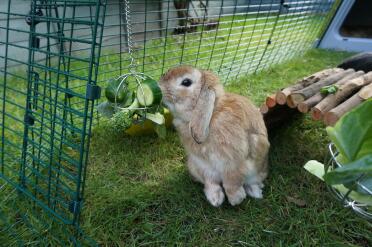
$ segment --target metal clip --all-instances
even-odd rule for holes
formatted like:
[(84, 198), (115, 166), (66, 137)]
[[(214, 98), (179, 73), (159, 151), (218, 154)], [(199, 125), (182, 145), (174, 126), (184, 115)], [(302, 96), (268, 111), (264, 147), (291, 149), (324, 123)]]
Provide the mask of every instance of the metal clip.
[(100, 87), (97, 85), (87, 84), (86, 95), (86, 99), (91, 100), (95, 100), (100, 98), (101, 96), (101, 87)]
[(290, 7), (290, 5), (289, 4), (285, 4), (285, 0), (281, 0), (280, 4), (285, 8), (289, 9)]
[(31, 26), (31, 25), (35, 25), (41, 22), (39, 17), (42, 17), (43, 15), (43, 13), (41, 9), (37, 9), (35, 13), (33, 13), (30, 11), (29, 13), (25, 18), (26, 23)]
[(24, 116), (24, 120), (25, 124), (30, 126), (34, 125), (35, 119), (30, 113), (26, 113), (25, 118)]

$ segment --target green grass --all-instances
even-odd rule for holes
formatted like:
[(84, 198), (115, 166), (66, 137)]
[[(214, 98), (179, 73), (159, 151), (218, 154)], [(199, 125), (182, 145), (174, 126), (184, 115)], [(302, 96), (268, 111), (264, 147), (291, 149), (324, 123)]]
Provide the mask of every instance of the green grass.
[[(166, 140), (160, 140), (154, 135), (139, 137), (129, 137), (122, 133), (114, 134), (101, 124), (94, 128), (92, 134), (87, 180), (81, 225), (86, 234), (94, 239), (102, 246), (135, 246), (139, 245), (156, 246), (293, 246), (370, 246), (372, 242), (370, 234), (372, 228), (371, 224), (355, 215), (350, 209), (343, 208), (340, 202), (333, 198), (321, 181), (305, 171), (302, 167), (308, 159), (317, 159), (323, 162), (327, 157), (327, 137), (322, 123), (313, 121), (307, 116), (298, 116), (279, 129), (271, 136), (270, 167), (270, 175), (266, 183), (264, 200), (246, 199), (240, 206), (232, 207), (225, 202), (221, 208), (214, 208), (208, 204), (204, 196), (202, 186), (192, 181), (185, 168), (185, 153), (176, 132), (170, 131)], [(232, 82), (227, 86), (226, 90), (248, 96), (258, 105), (263, 101), (266, 95), (305, 76), (325, 68), (334, 66), (351, 54), (346, 53), (318, 50), (311, 50), (303, 56)], [(27, 230), (21, 225), (13, 226), (15, 236), (0, 233), (0, 245), (13, 246), (15, 238), (22, 239), (29, 244), (58, 246), (59, 241), (68, 240), (70, 229), (63, 226), (43, 226), (31, 215), (28, 219), (36, 223), (31, 227), (39, 230), (44, 234)], [(0, 205), (0, 211), (5, 209), (5, 216), (18, 217), (14, 206), (22, 207), (22, 202), (18, 205), (12, 204)], [(305, 208), (288, 201), (287, 196), (298, 198), (306, 202)], [(3, 216), (0, 212), (0, 229), (7, 226), (2, 223)], [(14, 109), (15, 116), (22, 117), (22, 112), (18, 112)], [(0, 194), (0, 202), (5, 194), (3, 189)], [(36, 213), (36, 217), (40, 219), (44, 214)], [(22, 98), (13, 98), (16, 103)]]
[[(325, 160), (327, 156), (326, 145), (329, 141), (327, 137), (322, 123), (312, 121), (306, 116), (301, 116), (294, 119), (281, 128), (271, 137), (270, 164), (270, 175), (266, 183), (264, 200), (246, 199), (240, 206), (232, 207), (225, 202), (221, 208), (212, 208), (205, 199), (201, 185), (192, 181), (185, 168), (185, 152), (176, 133), (170, 130), (167, 140), (159, 140), (156, 136), (130, 137), (120, 134), (109, 134), (105, 126), (96, 126), (93, 131), (88, 168), (88, 177), (85, 194), (86, 198), (82, 221), (83, 230), (103, 246), (252, 246), (372, 246), (371, 224), (355, 215), (350, 209), (344, 208), (327, 190), (323, 183), (302, 168), (305, 162), (310, 159)], [(325, 68), (334, 66), (351, 54), (319, 50), (312, 50), (304, 56), (253, 75), (243, 78), (228, 86), (226, 90), (249, 96), (257, 105), (261, 103), (266, 95), (307, 75)], [(306, 202), (306, 207), (300, 207), (288, 201), (287, 196), (298, 198)]]

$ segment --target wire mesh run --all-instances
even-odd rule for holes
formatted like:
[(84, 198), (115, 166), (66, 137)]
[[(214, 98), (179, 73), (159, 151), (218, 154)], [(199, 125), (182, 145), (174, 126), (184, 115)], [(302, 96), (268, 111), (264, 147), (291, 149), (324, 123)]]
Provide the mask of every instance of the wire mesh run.
[[(222, 77), (224, 82), (230, 82), (237, 78), (260, 70), (289, 59), (316, 45), (319, 38), (337, 6), (339, 1), (319, 0), (302, 1), (298, 0), (244, 0), (222, 1), (213, 0), (205, 1), (175, 0), (159, 1), (151, 0), (143, 1), (131, 1), (134, 50), (138, 70), (151, 76), (157, 78), (169, 68), (181, 64), (187, 64), (215, 71)], [(106, 16), (106, 25), (104, 29), (100, 79), (104, 82), (114, 74), (120, 74), (126, 71), (129, 63), (126, 40), (127, 31), (124, 26), (125, 16), (123, 1), (108, 1)]]
[[(84, 188), (94, 106), (99, 96), (99, 86), (104, 87), (109, 79), (116, 78), (132, 70), (158, 79), (168, 68), (181, 64), (187, 64), (215, 71), (225, 83), (232, 82), (237, 78), (269, 67), (302, 53), (316, 44), (341, 1), (337, 0), (208, 0), (204, 1), (178, 0), (142, 0), (130, 1), (131, 13), (125, 12), (125, 0), (0, 0), (0, 117), (1, 134), (0, 153), (0, 244), (7, 240), (18, 245), (34, 243), (38, 245), (94, 245), (94, 241), (87, 240), (81, 232), (80, 217), (84, 202)], [(128, 40), (132, 41), (133, 60), (128, 52)], [(130, 18), (132, 30), (127, 29)]]

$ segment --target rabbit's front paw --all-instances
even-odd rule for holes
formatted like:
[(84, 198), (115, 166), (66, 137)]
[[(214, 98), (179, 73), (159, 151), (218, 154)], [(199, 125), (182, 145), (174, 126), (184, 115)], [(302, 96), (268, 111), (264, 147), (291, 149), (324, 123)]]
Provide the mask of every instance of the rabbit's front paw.
[(224, 199), (224, 193), (221, 186), (216, 184), (206, 184), (204, 191), (207, 199), (214, 207), (218, 207), (223, 203)]
[(243, 187), (240, 187), (238, 190), (233, 193), (227, 194), (228, 195), (228, 199), (231, 205), (234, 206), (240, 204), (246, 197), (246, 193)]
[(253, 198), (260, 199), (264, 198), (263, 197), (262, 188), (263, 188), (263, 184), (261, 183), (259, 184), (245, 184), (244, 187), (247, 194)]

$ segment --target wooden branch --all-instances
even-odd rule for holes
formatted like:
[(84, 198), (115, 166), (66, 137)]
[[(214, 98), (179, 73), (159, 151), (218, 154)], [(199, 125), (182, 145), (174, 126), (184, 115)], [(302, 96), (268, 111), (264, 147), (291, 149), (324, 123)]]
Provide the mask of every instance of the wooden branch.
[(285, 105), (287, 101), (287, 97), (293, 92), (304, 88), (329, 76), (338, 72), (343, 71), (342, 69), (338, 68), (332, 68), (330, 69), (326, 69), (316, 73), (304, 78), (295, 84), (282, 90), (277, 92), (276, 95), (276, 102), (281, 105)]
[(363, 99), (364, 100), (368, 100), (366, 99), (372, 98), (372, 83), (371, 83), (367, 85), (362, 88), (358, 93), (359, 97)]
[(311, 108), (321, 101), (324, 97), (324, 95), (319, 92), (317, 93), (311, 97), (300, 103), (299, 103), (297, 107), (299, 111), (303, 113), (307, 113)]
[(353, 79), (341, 85), (335, 94), (331, 94), (327, 96), (320, 102), (315, 106), (313, 107), (311, 111), (312, 117), (314, 120), (320, 120), (323, 116), (325, 112), (327, 112), (342, 102), (347, 98), (354, 92), (362, 87), (371, 83), (372, 81), (372, 72), (370, 72), (366, 74)]
[(296, 104), (295, 104), (290, 96), (288, 96), (287, 98), (287, 102), (286, 100), (287, 105), (291, 108), (296, 108)]
[(275, 94), (271, 94), (273, 95), (268, 96), (265, 101), (266, 105), (270, 108), (274, 107), (276, 105), (276, 101)]
[[(323, 94), (322, 94), (319, 92), (307, 99), (305, 101), (298, 104), (298, 110), (303, 113), (307, 113), (309, 110), (320, 102), (323, 101), (321, 100), (327, 96)], [(335, 85), (340, 86), (344, 84), (350, 80), (358, 77), (364, 74), (364, 72), (363, 71), (359, 71), (345, 77), (336, 83)]]
[(335, 83), (335, 85), (340, 86), (350, 81), (351, 80), (361, 76), (365, 74), (363, 71), (357, 71), (357, 72), (350, 74), (346, 76), (342, 79)]
[(358, 94), (356, 94), (350, 98), (330, 111), (325, 113), (324, 117), (323, 119), (325, 124), (329, 126), (333, 126), (342, 116), (343, 115), (350, 110), (363, 102), (363, 99), (360, 98)]
[(323, 119), (325, 124), (328, 125), (333, 126), (344, 114), (357, 106), (366, 100), (370, 98), (372, 98), (372, 83), (370, 83), (362, 88), (359, 92), (354, 95), (344, 102), (333, 109), (325, 113)]
[[(289, 101), (295, 106), (309, 98), (318, 92), (322, 87), (330, 85), (335, 83), (343, 78), (348, 75), (354, 73), (354, 69), (347, 69), (349, 70), (342, 71), (332, 75), (309, 86), (302, 89), (294, 92), (289, 95)], [(287, 103), (288, 105), (288, 100)]]

